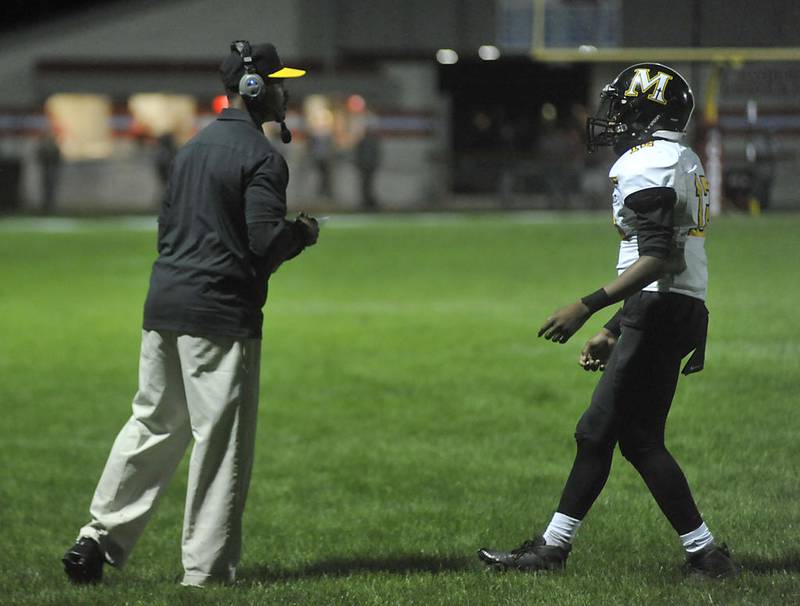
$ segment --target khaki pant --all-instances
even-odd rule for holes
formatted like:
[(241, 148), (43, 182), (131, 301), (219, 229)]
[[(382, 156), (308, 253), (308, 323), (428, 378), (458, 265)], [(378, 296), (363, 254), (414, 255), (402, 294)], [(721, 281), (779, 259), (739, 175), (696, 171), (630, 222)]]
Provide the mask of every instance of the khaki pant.
[(202, 338), (162, 331), (143, 331), (139, 372), (139, 389), (133, 401), (133, 414), (117, 436), (91, 503), (91, 522), (81, 529), (80, 534), (97, 540), (111, 565), (122, 566), (129, 556), (192, 438), (194, 442), (189, 467), (182, 540), (183, 585), (201, 585), (208, 580), (233, 582), (241, 550), (241, 522), (251, 474), (257, 413), (261, 340), (218, 337)]

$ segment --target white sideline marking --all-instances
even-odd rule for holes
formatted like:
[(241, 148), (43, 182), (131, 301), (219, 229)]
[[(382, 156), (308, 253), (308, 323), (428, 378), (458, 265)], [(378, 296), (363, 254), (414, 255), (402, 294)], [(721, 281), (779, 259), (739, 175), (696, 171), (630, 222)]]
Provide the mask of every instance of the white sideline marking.
[(535, 224), (582, 223), (594, 223), (600, 218), (605, 218), (608, 213), (588, 212), (526, 211), (470, 212), (454, 212), (363, 214), (346, 214), (330, 216), (321, 229), (340, 228), (359, 228), (379, 226), (398, 226), (411, 225), (423, 227), (437, 227), (443, 225), (488, 223)]
[(134, 231), (157, 231), (157, 222), (155, 216), (124, 216), (122, 217), (100, 218), (34, 217), (9, 217), (0, 219), (0, 231), (11, 232), (16, 231), (23, 232), (68, 233), (115, 230)]
[[(402, 226), (435, 227), (446, 225), (490, 223), (511, 224), (561, 224), (594, 223), (608, 214), (603, 212), (515, 211), (479, 213), (445, 212), (421, 213), (347, 214), (326, 216), (321, 226), (322, 230)], [(70, 233), (115, 230), (156, 232), (157, 228), (156, 216), (132, 216), (89, 218), (49, 217), (13, 217), (0, 218), (0, 232), (16, 232)]]

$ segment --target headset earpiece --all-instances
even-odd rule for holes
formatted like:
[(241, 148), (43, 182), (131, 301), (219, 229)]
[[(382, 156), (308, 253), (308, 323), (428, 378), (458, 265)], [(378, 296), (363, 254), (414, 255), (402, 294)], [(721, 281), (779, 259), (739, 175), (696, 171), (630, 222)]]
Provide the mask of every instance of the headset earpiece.
[(263, 93), (265, 89), (265, 84), (263, 79), (257, 72), (252, 60), (251, 51), (251, 47), (248, 41), (244, 40), (239, 40), (231, 43), (231, 50), (237, 52), (242, 59), (245, 72), (239, 82), (238, 88), (240, 96), (250, 99), (258, 99)]
[(264, 80), (257, 74), (245, 73), (240, 80), (238, 89), (241, 96), (251, 99), (258, 99), (262, 94), (265, 88)]

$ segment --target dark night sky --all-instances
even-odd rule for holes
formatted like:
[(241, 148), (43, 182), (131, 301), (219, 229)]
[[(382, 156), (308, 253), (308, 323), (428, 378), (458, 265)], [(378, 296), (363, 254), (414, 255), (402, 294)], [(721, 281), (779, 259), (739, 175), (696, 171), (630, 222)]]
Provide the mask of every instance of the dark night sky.
[(48, 0), (6, 0), (3, 2), (2, 19), (0, 26), (0, 31), (7, 31), (34, 24), (46, 22), (55, 18), (71, 14), (87, 8), (108, 4), (108, 0), (62, 0), (58, 1)]

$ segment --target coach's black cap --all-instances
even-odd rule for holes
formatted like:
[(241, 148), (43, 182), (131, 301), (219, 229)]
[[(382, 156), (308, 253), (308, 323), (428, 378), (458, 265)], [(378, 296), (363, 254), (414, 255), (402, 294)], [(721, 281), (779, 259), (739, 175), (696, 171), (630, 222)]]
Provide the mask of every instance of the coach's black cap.
[[(283, 66), (274, 45), (268, 43), (252, 45), (251, 52), (252, 60), (258, 74), (266, 78), (295, 78), (305, 75), (305, 70), (287, 67)], [(223, 83), (227, 90), (237, 90), (240, 80), (244, 73), (243, 60), (239, 54), (233, 52), (225, 58), (220, 66), (220, 72)]]

